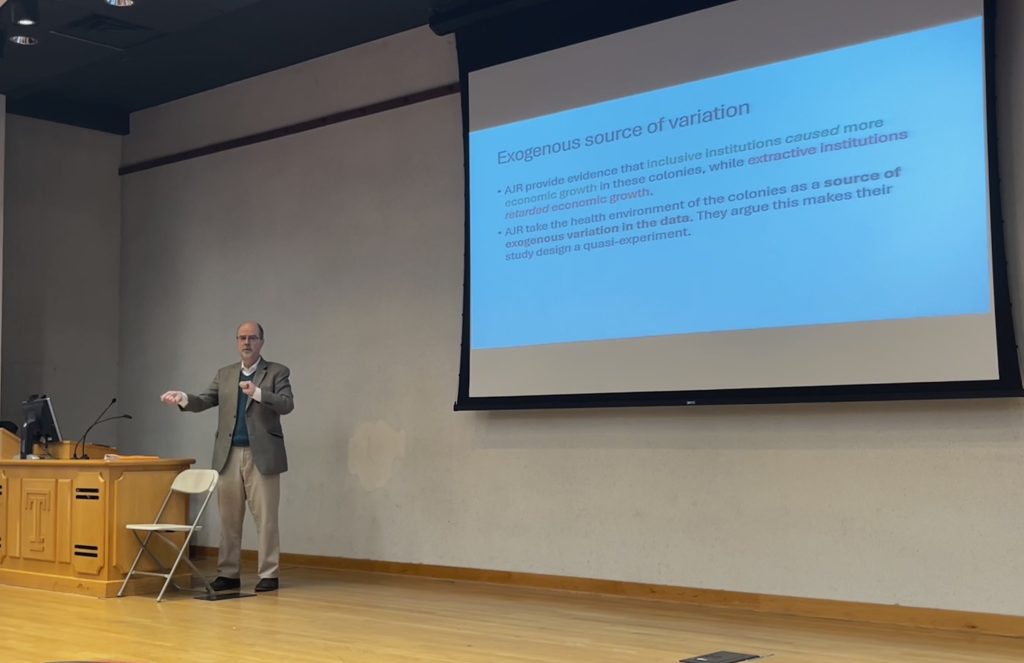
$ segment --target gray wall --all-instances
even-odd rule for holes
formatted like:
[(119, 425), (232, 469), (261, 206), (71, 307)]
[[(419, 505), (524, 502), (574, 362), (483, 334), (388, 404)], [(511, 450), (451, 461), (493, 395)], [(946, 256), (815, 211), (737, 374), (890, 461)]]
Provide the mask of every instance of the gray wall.
[[(9, 114), (7, 121), (3, 243), (3, 322), (0, 418), (21, 422), (20, 402), (31, 393), (46, 393), (52, 397), (64, 438), (77, 438), (117, 392), (118, 369), (120, 224), (121, 220), (120, 137)], [(93, 442), (117, 443), (117, 428), (109, 424), (89, 436)]]
[[(232, 335), (241, 318), (258, 317), (268, 328), (265, 355), (293, 366), (297, 410), (285, 420), (293, 470), (285, 477), (282, 510), (283, 548), (288, 552), (539, 572), (765, 593), (1024, 615), (1024, 534), (1017, 512), (1024, 499), (1023, 405), (1016, 400), (551, 412), (454, 413), (461, 306), (462, 166), (458, 100), (450, 97), (274, 141), (124, 177), (120, 369), (120, 391), (138, 421), (122, 431), (122, 447), (209, 460), (214, 415), (182, 415), (158, 404), (164, 388), (198, 389), (235, 356)], [(449, 82), (456, 77), (452, 43), (418, 30), (138, 114), (123, 150), (128, 163)], [(1020, 270), (1021, 174), (1022, 54), (1013, 37), (1024, 31), (1024, 14), (1017, 4), (1003, 0), (999, 64), (1002, 172), (1014, 294), (1024, 291)], [(217, 543), (213, 517), (204, 543)]]

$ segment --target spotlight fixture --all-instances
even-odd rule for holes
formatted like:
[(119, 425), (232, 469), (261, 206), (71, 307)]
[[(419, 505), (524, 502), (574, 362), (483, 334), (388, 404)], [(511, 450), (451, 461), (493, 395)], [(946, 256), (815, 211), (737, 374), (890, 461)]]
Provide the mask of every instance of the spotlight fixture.
[(9, 38), (9, 41), (15, 44), (23, 46), (31, 46), (35, 45), (39, 42), (36, 38), (26, 35), (14, 35)]
[(129, 7), (134, 4), (134, 0), (105, 0), (106, 4), (116, 7)]
[(11, 0), (11, 10), (12, 20), (15, 24), (25, 26), (36, 25), (39, 21), (39, 15), (38, 0)]

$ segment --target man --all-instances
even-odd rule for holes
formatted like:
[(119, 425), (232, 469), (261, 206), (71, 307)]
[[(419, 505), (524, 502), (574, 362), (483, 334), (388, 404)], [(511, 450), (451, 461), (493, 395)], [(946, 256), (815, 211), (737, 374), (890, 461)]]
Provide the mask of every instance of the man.
[(267, 361), (261, 357), (265, 331), (258, 322), (248, 321), (238, 327), (236, 338), (241, 361), (220, 369), (209, 387), (201, 395), (187, 394), (181, 391), (168, 391), (161, 396), (161, 401), (185, 411), (199, 412), (215, 406), (219, 406), (219, 423), (215, 439), (212, 467), (219, 471), (218, 500), (221, 522), (221, 541), (218, 560), (218, 577), (211, 583), (215, 591), (240, 588), (240, 557), (243, 521), (247, 502), (257, 524), (258, 536), (258, 581), (255, 592), (277, 591), (279, 584), (279, 544), (278, 513), (280, 494), (280, 474), (288, 469), (280, 417), (293, 411), (293, 395), (289, 380), (290, 370), (283, 365)]

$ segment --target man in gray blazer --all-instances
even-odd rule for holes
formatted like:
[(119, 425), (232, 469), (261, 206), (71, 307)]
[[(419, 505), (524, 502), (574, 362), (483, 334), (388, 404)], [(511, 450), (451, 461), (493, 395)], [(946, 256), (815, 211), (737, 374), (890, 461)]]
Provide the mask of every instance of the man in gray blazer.
[(258, 592), (277, 590), (279, 585), (279, 539), (278, 514), (280, 495), (280, 474), (287, 470), (287, 460), (280, 418), (293, 410), (293, 395), (289, 380), (290, 372), (286, 366), (263, 359), (264, 330), (259, 323), (250, 321), (239, 326), (236, 336), (241, 361), (221, 368), (208, 388), (200, 394), (187, 394), (181, 391), (169, 391), (161, 396), (162, 402), (178, 406), (182, 411), (199, 412), (217, 406), (219, 413), (212, 467), (219, 471), (218, 500), (222, 530), (218, 561), (218, 576), (211, 584), (216, 591), (240, 588), (240, 558), (243, 521), (247, 502), (257, 523), (258, 537), (258, 572), (260, 579), (254, 589)]

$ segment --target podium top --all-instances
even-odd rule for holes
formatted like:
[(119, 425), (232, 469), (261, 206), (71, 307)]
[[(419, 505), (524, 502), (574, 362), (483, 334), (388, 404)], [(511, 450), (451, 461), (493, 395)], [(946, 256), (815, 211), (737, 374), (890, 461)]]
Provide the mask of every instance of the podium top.
[(161, 469), (173, 467), (190, 466), (195, 463), (195, 459), (187, 458), (164, 458), (140, 460), (136, 459), (114, 460), (109, 461), (101, 459), (75, 460), (71, 459), (55, 459), (51, 458), (34, 460), (23, 459), (0, 459), (0, 467), (19, 467), (34, 466), (57, 467), (93, 468), (110, 467), (143, 467), (157, 469)]

